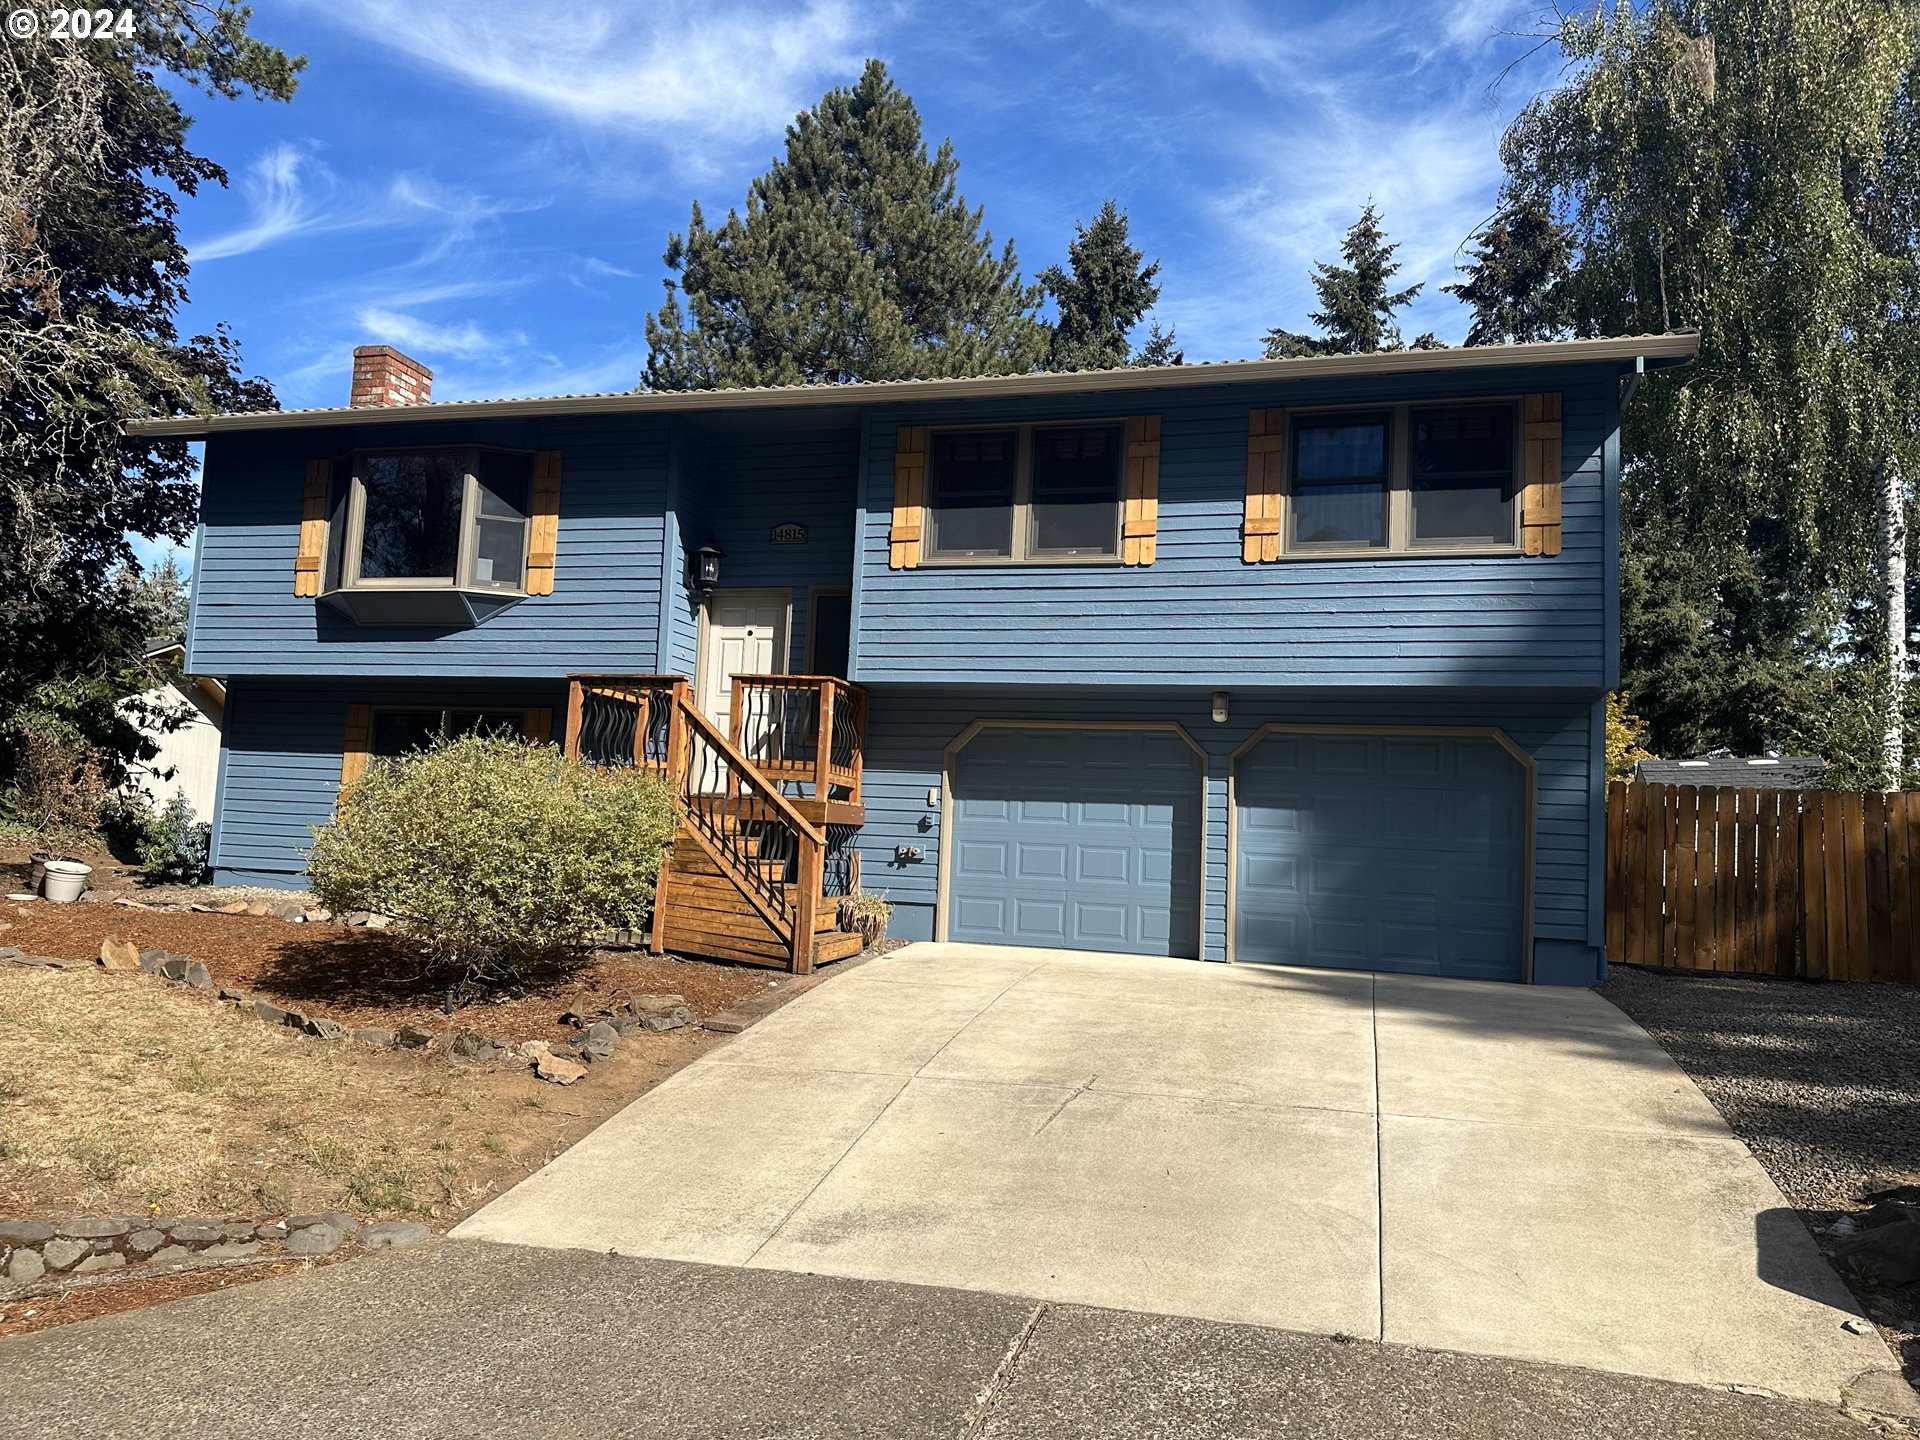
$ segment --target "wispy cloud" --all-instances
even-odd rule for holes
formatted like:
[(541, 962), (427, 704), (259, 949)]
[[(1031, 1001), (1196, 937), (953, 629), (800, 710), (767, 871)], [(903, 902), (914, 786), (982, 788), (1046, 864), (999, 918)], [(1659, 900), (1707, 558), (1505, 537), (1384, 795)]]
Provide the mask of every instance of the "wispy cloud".
[(461, 358), (496, 355), (526, 346), (526, 337), (520, 332), (495, 333), (470, 320), (447, 325), (397, 311), (376, 307), (366, 307), (355, 312), (355, 324), (368, 338), (361, 343), (391, 343), (426, 361), (442, 356)]
[(657, 0), (646, 5), (591, 0), (565, 5), (529, 5), (523, 0), (422, 0), (399, 11), (387, 0), (329, 0), (323, 13), (358, 34), (460, 80), (581, 122), (738, 140), (761, 136), (817, 96), (825, 79), (844, 80), (860, 58), (859, 37), (870, 28), (845, 0), (810, 0), (800, 5), (722, 3), (718, 0)]
[(326, 222), (327, 212), (309, 200), (306, 171), (320, 181), (323, 188), (331, 188), (331, 178), (294, 144), (277, 144), (257, 158), (241, 182), (252, 212), (247, 224), (190, 247), (192, 261), (205, 262), (250, 253)]

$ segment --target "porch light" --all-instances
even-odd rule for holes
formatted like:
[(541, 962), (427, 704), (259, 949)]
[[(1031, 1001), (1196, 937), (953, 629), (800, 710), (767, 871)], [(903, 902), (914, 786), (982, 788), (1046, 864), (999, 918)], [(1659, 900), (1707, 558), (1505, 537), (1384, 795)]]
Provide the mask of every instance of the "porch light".
[(703, 600), (709, 597), (719, 584), (720, 576), (720, 563), (725, 554), (710, 537), (708, 542), (696, 551), (689, 564), (689, 586), (696, 591)]
[(1211, 718), (1214, 723), (1224, 723), (1228, 720), (1229, 706), (1229, 697), (1228, 692), (1214, 692), (1211, 698)]

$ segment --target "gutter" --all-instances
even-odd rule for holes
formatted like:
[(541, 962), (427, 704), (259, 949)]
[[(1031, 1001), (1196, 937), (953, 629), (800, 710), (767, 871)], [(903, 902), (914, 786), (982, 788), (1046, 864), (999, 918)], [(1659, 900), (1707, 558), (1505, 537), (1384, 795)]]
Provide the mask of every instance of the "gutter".
[(751, 388), (693, 392), (637, 392), (430, 403), (412, 406), (334, 408), (146, 419), (129, 422), (125, 433), (138, 438), (198, 439), (215, 434), (336, 426), (358, 427), (420, 421), (539, 418), (618, 414), (866, 407), (951, 400), (1044, 397), (1049, 395), (1152, 391), (1307, 380), (1596, 363), (1634, 363), (1639, 374), (1648, 362), (1672, 364), (1694, 359), (1698, 349), (1697, 333), (1274, 360), (1233, 361), (1172, 367), (1126, 367), (1103, 371)]

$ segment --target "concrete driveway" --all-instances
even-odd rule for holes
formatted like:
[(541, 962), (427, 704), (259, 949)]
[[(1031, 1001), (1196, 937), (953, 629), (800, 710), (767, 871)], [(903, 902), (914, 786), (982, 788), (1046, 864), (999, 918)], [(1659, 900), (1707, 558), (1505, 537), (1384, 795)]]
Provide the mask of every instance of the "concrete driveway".
[(671, 1079), (457, 1229), (456, 1237), (956, 1288), (1567, 1364), (1711, 1385), (1743, 1385), (1832, 1404), (1894, 1363), (1879, 1339), (1842, 1328), (1858, 1311), (1770, 1180), (1697, 1090), (1643, 1031), (1597, 995), (1576, 991), (956, 945), (914, 945), (833, 978)]

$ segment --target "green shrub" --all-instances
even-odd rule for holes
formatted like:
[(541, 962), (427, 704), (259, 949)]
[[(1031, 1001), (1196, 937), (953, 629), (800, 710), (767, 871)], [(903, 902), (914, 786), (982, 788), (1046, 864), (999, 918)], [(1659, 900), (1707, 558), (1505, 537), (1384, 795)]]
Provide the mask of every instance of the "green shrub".
[(472, 735), (396, 759), (373, 761), (364, 776), (343, 790), (332, 824), (316, 828), (307, 871), (313, 891), (335, 913), (364, 910), (395, 917), (397, 931), (415, 940), (434, 969), (485, 983), (513, 982), (541, 969), (576, 962), (592, 936), (607, 929), (640, 927), (678, 818), (672, 789), (650, 773), (595, 769), (565, 757), (554, 747)]
[(183, 790), (177, 791), (162, 809), (148, 818), (135, 847), (146, 880), (152, 883), (199, 885), (209, 877), (210, 825), (194, 820), (194, 811)]

